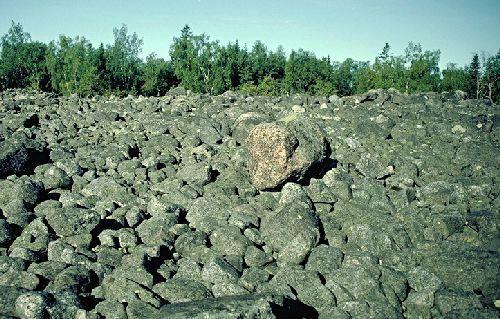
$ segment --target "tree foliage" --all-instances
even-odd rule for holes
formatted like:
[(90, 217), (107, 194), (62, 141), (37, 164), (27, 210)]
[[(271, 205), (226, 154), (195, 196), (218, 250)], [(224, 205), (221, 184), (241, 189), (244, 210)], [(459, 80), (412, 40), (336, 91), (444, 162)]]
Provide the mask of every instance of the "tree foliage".
[(441, 84), (441, 91), (451, 91), (460, 90), (465, 92), (467, 89), (468, 75), (467, 71), (453, 63), (447, 64), (447, 68), (442, 71), (443, 77)]
[(1, 39), (0, 70), (0, 88), (4, 89), (9, 88), (20, 88), (31, 87), (39, 89), (45, 89), (48, 81), (45, 65), (45, 57), (47, 46), (40, 42), (32, 42), (29, 33), (24, 32), (23, 27), (18, 23), (12, 21), (10, 29)]
[(51, 82), (52, 89), (65, 94), (92, 95), (96, 90), (98, 71), (94, 59), (94, 53), (91, 45), (84, 37), (78, 37), (72, 38), (61, 35), (57, 43), (51, 42), (48, 49), (46, 63)]
[(483, 84), (485, 93), (490, 100), (498, 102), (500, 99), (500, 49), (496, 54), (485, 59), (484, 71), (483, 78)]
[(157, 57), (156, 54), (153, 53), (147, 56), (145, 66), (144, 64), (141, 80), (142, 85), (141, 88), (141, 92), (146, 95), (155, 96), (159, 96), (164, 95), (176, 80), (172, 64), (162, 58)]
[(141, 51), (143, 42), (135, 32), (130, 36), (126, 25), (122, 25), (120, 28), (116, 28), (113, 30), (114, 38), (114, 43), (106, 48), (106, 64), (107, 72), (109, 72), (111, 90), (119, 94), (123, 92), (128, 92), (134, 94), (138, 92), (141, 66), (141, 60), (138, 55)]
[(402, 54), (395, 54), (389, 43), (385, 43), (373, 63), (348, 58), (341, 62), (331, 61), (330, 57), (319, 58), (313, 53), (304, 49), (293, 50), (287, 55), (281, 45), (272, 51), (262, 41), (257, 41), (249, 48), (240, 45), (238, 41), (224, 45), (204, 34), (195, 35), (189, 26), (184, 26), (169, 48), (170, 60), (166, 60), (153, 53), (142, 60), (140, 56), (143, 42), (136, 33), (129, 33), (126, 25), (113, 29), (114, 43), (95, 48), (83, 37), (68, 37), (63, 35), (48, 44), (32, 41), (30, 36), (19, 23), (12, 22), (10, 29), (1, 39), (0, 68), (0, 89), (30, 87), (43, 90), (50, 90), (63, 94), (93, 95), (98, 94), (141, 94), (151, 96), (163, 96), (172, 86), (181, 85), (194, 92), (220, 94), (228, 90), (238, 90), (245, 93), (260, 95), (275, 95), (303, 93), (326, 96), (334, 94), (341, 96), (363, 93), (372, 89), (382, 88), (386, 89), (393, 88), (405, 93), (464, 90), (470, 98), (487, 98), (498, 104), (500, 96), (499, 81), (500, 51), (492, 56), (474, 54), (470, 63), (462, 67), (450, 63), (441, 73), (439, 65), (441, 51), (437, 50), (426, 50), (418, 43), (410, 42)]

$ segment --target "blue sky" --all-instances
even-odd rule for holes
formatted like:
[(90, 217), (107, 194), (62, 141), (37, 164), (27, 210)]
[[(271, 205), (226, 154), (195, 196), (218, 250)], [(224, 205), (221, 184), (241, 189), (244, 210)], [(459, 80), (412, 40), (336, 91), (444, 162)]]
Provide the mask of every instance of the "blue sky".
[(113, 42), (112, 29), (125, 23), (131, 32), (136, 32), (144, 41), (142, 57), (152, 52), (168, 58), (168, 50), (174, 36), (178, 36), (184, 24), (189, 24), (195, 34), (204, 33), (225, 44), (236, 39), (251, 46), (255, 40), (262, 40), (269, 48), (274, 49), (281, 43), (288, 53), (291, 49), (303, 48), (314, 52), (318, 56), (329, 56), (334, 60), (341, 61), (350, 56), (357, 60), (372, 61), (381, 50), (385, 42), (389, 42), (394, 53), (401, 54), (409, 41), (420, 42), (425, 49), (441, 49), (441, 66), (451, 61), (462, 65), (470, 61), (472, 53), (484, 51), (494, 54), (500, 47), (500, 0), (377, 0), (258, 0), (254, 1), (230, 0), (176, 0), (172, 1), (146, 0), (138, 1), (98, 0), (0, 0), (0, 33), (4, 34), (9, 29), (11, 19), (21, 23), (34, 40), (48, 42), (63, 34), (72, 36), (83, 35), (94, 44)]

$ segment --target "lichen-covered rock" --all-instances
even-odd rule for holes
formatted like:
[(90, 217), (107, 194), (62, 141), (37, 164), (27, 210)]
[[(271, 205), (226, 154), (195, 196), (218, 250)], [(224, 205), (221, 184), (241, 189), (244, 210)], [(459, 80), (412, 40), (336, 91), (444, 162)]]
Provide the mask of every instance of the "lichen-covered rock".
[(336, 306), (335, 296), (322, 284), (320, 279), (316, 272), (305, 270), (295, 266), (290, 267), (286, 266), (280, 269), (276, 275), (271, 281), (278, 284), (286, 284), (293, 288), (296, 292), (297, 298), (302, 302), (319, 310), (326, 310)]
[(280, 202), (281, 208), (278, 212), (267, 214), (263, 219), (261, 225), (261, 230), (263, 239), (267, 246), (276, 253), (276, 260), (281, 263), (298, 264), (302, 262), (318, 242), (320, 236), (318, 219), (311, 207), (311, 203), (306, 194), (298, 190), (296, 192), (296, 187), (289, 187), (286, 189), (294, 189), (291, 195), (286, 195), (290, 192), (285, 192)]
[(188, 209), (186, 218), (192, 226), (199, 230), (206, 232), (212, 232), (215, 228), (227, 225), (227, 221), (230, 215), (230, 211), (225, 205), (215, 198), (209, 198), (201, 197), (194, 200)]
[(0, 318), (112, 318), (116, 319), (169, 318), (370, 318), (499, 318), (498, 193), (498, 107), (480, 100), (466, 100), (460, 92), (403, 94), (393, 90), (376, 90), (349, 97), (315, 97), (298, 94), (278, 97), (248, 96), (230, 91), (217, 97), (179, 90), (162, 97), (64, 97), (48, 93), (14, 90), (0, 91)]
[(55, 166), (52, 166), (46, 170), (43, 175), (42, 181), (45, 189), (48, 190), (58, 188), (66, 188), (70, 186), (72, 182), (71, 178), (68, 175), (65, 171)]
[(205, 162), (200, 162), (193, 164), (189, 164), (183, 167), (177, 172), (177, 176), (182, 180), (197, 185), (204, 185), (210, 182), (213, 175), (213, 171), (211, 165)]
[(157, 284), (153, 287), (153, 291), (160, 295), (164, 299), (172, 303), (179, 303), (193, 301), (197, 300), (201, 300), (212, 297), (212, 295), (208, 289), (201, 283), (192, 280), (181, 278), (174, 278), (162, 283)]
[(173, 242), (174, 234), (170, 230), (171, 227), (176, 224), (177, 220), (177, 216), (173, 214), (166, 214), (164, 215), (156, 215), (149, 219), (143, 221), (136, 229), (139, 236), (144, 243), (151, 245), (160, 245), (165, 244), (171, 241)]
[(15, 303), (16, 309), (16, 313), (19, 317), (27, 319), (42, 319), (46, 317), (47, 312), (46, 312), (49, 302), (47, 296), (41, 293), (33, 292), (21, 294), (16, 300)]
[(20, 316), (19, 315), (16, 310), (16, 301), (18, 297), (23, 295), (27, 291), (22, 288), (3, 285), (0, 285), (0, 291), (3, 291), (0, 295), (0, 316), (6, 316), (7, 318), (16, 316)]
[(213, 249), (223, 255), (236, 255), (243, 256), (245, 253), (247, 248), (250, 244), (250, 241), (246, 237), (241, 234), (241, 230), (234, 226), (225, 226), (227, 227), (216, 228), (210, 236), (210, 240)]
[(49, 242), (56, 237), (52, 234), (50, 234), (48, 227), (44, 223), (42, 218), (37, 218), (31, 222), (15, 240), (10, 247), (11, 251), (13, 251), (16, 249), (21, 250), (25, 250), (27, 255), (28, 251), (32, 253), (35, 258), (33, 261), (43, 257), (47, 251)]
[(205, 265), (204, 265), (202, 273), (202, 277), (205, 282), (216, 284), (232, 282), (237, 282), (239, 275), (235, 268), (221, 258), (217, 257)]
[(244, 319), (261, 318), (272, 319), (277, 317), (273, 313), (271, 305), (278, 301), (271, 296), (255, 294), (251, 295), (247, 294), (242, 296), (232, 296), (209, 299), (201, 301), (195, 301), (187, 303), (166, 305), (161, 308), (160, 316), (164, 318), (180, 319), (183, 318), (228, 318), (240, 318)]
[(46, 218), (50, 226), (55, 230), (56, 234), (63, 236), (69, 236), (88, 233), (96, 227), (100, 220), (100, 214), (92, 210), (73, 207), (64, 207), (62, 208), (58, 208), (48, 212)]
[(25, 171), (28, 165), (29, 159), (29, 153), (27, 148), (21, 143), (14, 143), (6, 141), (0, 141), (0, 177), (3, 178), (9, 175), (21, 173)]
[(4, 219), (0, 219), (0, 247), (5, 247), (14, 239), (14, 235), (13, 230), (9, 223)]
[(305, 269), (319, 272), (323, 275), (327, 275), (333, 272), (341, 266), (343, 258), (343, 253), (337, 248), (325, 245), (319, 245), (312, 250), (308, 258), (307, 263), (305, 266)]
[(247, 139), (246, 144), (250, 157), (248, 167), (252, 183), (256, 188), (261, 190), (274, 188), (289, 180), (297, 181), (303, 179), (312, 166), (321, 162), (325, 157), (327, 153), (327, 144), (326, 139), (322, 130), (319, 126), (305, 119), (300, 119), (283, 124), (281, 123), (265, 123), (257, 125), (251, 130)]

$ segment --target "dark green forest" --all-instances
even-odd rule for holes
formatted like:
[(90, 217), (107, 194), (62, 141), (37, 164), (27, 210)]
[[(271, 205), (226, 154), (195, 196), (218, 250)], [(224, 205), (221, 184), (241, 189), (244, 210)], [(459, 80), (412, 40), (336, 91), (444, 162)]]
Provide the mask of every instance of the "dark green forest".
[(472, 54), (470, 64), (463, 66), (451, 63), (443, 70), (439, 69), (440, 51), (424, 50), (420, 44), (410, 42), (402, 54), (397, 55), (392, 52), (389, 43), (383, 45), (380, 53), (373, 62), (348, 59), (341, 62), (332, 61), (329, 57), (317, 58), (313, 52), (301, 49), (292, 50), (287, 57), (283, 48), (279, 47), (274, 51), (270, 50), (260, 41), (256, 41), (250, 49), (236, 42), (224, 45), (217, 41), (212, 41), (206, 34), (194, 35), (187, 24), (170, 46), (170, 61), (151, 53), (144, 60), (139, 57), (143, 43), (136, 33), (130, 34), (126, 25), (113, 29), (114, 43), (94, 47), (85, 37), (77, 36), (73, 38), (63, 35), (48, 44), (32, 40), (30, 34), (24, 31), (21, 24), (13, 22), (10, 28), (1, 39), (0, 70), (0, 89), (19, 88), (30, 88), (54, 92), (65, 95), (76, 94), (80, 96), (105, 95), (113, 94), (120, 96), (129, 95), (162, 96), (171, 88), (180, 85), (194, 92), (220, 94), (228, 90), (237, 90), (245, 93), (259, 95), (275, 95), (301, 93), (324, 96), (334, 94), (341, 96), (363, 93), (371, 89), (382, 88), (393, 88), (405, 93), (461, 90), (467, 92), (469, 98), (486, 98), (498, 104), (500, 97), (499, 79), (500, 69), (500, 50), (494, 55), (489, 56)]

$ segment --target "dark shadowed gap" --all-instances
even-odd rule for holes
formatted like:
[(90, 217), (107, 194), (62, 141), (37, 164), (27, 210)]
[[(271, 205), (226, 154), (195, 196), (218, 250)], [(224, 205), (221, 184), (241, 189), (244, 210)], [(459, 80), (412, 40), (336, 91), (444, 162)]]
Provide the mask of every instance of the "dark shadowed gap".
[(312, 307), (305, 304), (298, 300), (284, 299), (283, 306), (278, 305), (271, 302), (271, 308), (274, 315), (279, 319), (317, 319), (319, 316), (318, 312)]
[(41, 151), (39, 151), (35, 149), (28, 149), (28, 158), (29, 160), (25, 169), (23, 173), (26, 175), (30, 175), (34, 174), (34, 171), (37, 166), (45, 164), (52, 163), (52, 161), (50, 158), (50, 153), (51, 149), (45, 148)]
[(146, 260), (144, 267), (149, 273), (153, 275), (153, 284), (157, 284), (157, 283), (165, 281), (164, 277), (158, 273), (158, 270), (163, 263), (167, 260), (173, 259), (173, 254), (171, 250), (166, 246), (162, 245), (159, 252), (158, 257), (152, 257)]
[(35, 126), (39, 126), (39, 118), (37, 114), (32, 114), (30, 117), (26, 118), (23, 124), (24, 127), (26, 128), (30, 128)]
[(136, 145), (134, 145), (129, 147), (128, 152), (129, 157), (133, 158), (137, 158), (141, 155), (139, 147)]
[(118, 230), (124, 227), (124, 226), (117, 221), (113, 219), (101, 219), (97, 226), (91, 231), (92, 239), (90, 244), (90, 248), (98, 247), (96, 246), (100, 245), (100, 242), (98, 236), (101, 232), (107, 229), (116, 230)]

